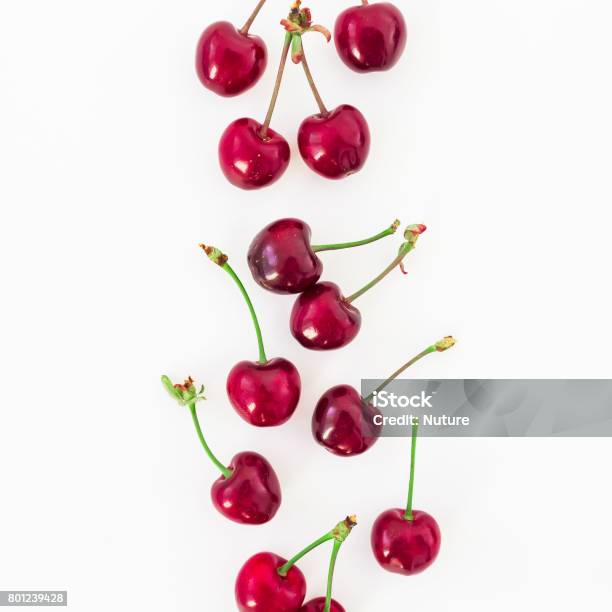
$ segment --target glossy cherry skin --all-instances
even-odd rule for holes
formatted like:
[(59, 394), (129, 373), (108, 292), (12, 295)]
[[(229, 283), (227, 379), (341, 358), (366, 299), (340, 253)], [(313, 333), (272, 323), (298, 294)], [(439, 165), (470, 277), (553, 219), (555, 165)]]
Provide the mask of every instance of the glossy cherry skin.
[(335, 26), (335, 44), (340, 57), (345, 64), (354, 71), (361, 72), (384, 71), (393, 67), (399, 60), (405, 48), (407, 38), (406, 25), (402, 14), (399, 9), (392, 4), (384, 2), (352, 7), (341, 13), (337, 19)]
[[(321, 597), (311, 600), (303, 605), (299, 612), (324, 612), (325, 608), (326, 598), (324, 597)], [(332, 598), (330, 608), (330, 612), (345, 612), (345, 608), (333, 599)]]
[(414, 521), (405, 520), (405, 509), (392, 509), (384, 512), (376, 520), (372, 528), (371, 537), (371, 544), (374, 555), (381, 567), (388, 571), (404, 575), (412, 575), (420, 573), (429, 567), (435, 560), (440, 550), (441, 536), (439, 527), (434, 518), (425, 512), (419, 511), (413, 511)]
[(239, 572), (235, 586), (235, 595), (238, 608), (241, 612), (298, 612), (306, 594), (306, 581), (303, 574), (294, 564), (285, 577), (281, 577), (277, 571), (288, 561), (272, 552), (261, 552), (248, 559)]
[(346, 301), (337, 285), (330, 282), (320, 282), (307, 289), (297, 298), (292, 310), (290, 321), (291, 333), (298, 342), (306, 348), (314, 350), (330, 350), (344, 347), (354, 339), (361, 327), (361, 315), (359, 311)]
[(293, 364), (284, 358), (274, 358), (264, 364), (257, 362), (243, 361), (235, 365), (230, 372), (227, 381), (227, 390), (230, 401), (240, 416), (250, 424), (260, 427), (267, 427), (280, 425), (286, 422), (294, 413), (300, 398), (301, 384), (299, 373)]
[(272, 129), (268, 130), (266, 138), (262, 138), (261, 133), (262, 125), (253, 119), (243, 118), (235, 121), (228, 126), (222, 136), (219, 145), (219, 160), (222, 171), (230, 183), (242, 189), (251, 190), (262, 188), (271, 185), (281, 177), (288, 167), (290, 156), (290, 149), (286, 140)]
[(301, 155), (307, 165), (318, 174), (328, 179), (341, 179), (357, 172), (364, 166), (369, 153), (371, 141), (369, 127), (366, 120), (359, 110), (349, 105), (341, 105), (326, 115), (321, 114), (310, 116), (303, 121), (298, 131), (298, 144)]
[(222, 476), (214, 482), (211, 491), (212, 502), (219, 512), (231, 520), (239, 523), (257, 525), (266, 523), (274, 517), (280, 506), (282, 498), (280, 485), (277, 475), (268, 461), (262, 456), (254, 452), (243, 452), (235, 455), (228, 467), (234, 473), (228, 478)]
[(211, 24), (202, 34), (197, 45), (196, 56), (196, 71), (200, 80), (205, 87), (221, 96), (228, 97), (239, 95), (253, 86), (260, 78), (265, 70), (267, 63), (267, 51), (265, 43), (260, 37), (248, 34), (243, 34), (229, 22), (222, 21)]
[(366, 403), (358, 392), (350, 385), (338, 385), (325, 392), (317, 403), (312, 419), (312, 433), (317, 442), (331, 453), (342, 456), (350, 456), (362, 454), (374, 445), (379, 438), (382, 426), (375, 424), (374, 417), (382, 413), (370, 403)]
[(305, 222), (294, 218), (284, 218), (271, 223), (256, 235), (249, 248), (247, 257), (249, 266), (254, 279), (259, 285), (270, 291), (281, 294), (296, 294), (315, 284), (319, 279), (323, 270), (323, 265), (311, 248), (311, 229)]

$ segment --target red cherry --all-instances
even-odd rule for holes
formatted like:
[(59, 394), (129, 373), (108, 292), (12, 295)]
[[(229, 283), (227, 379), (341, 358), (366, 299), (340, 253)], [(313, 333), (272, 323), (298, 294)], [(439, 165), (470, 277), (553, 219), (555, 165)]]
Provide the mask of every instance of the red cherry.
[(330, 561), (330, 568), (328, 574), (328, 593), (332, 593), (332, 584), (335, 562), (341, 546), (357, 523), (355, 516), (348, 516), (331, 530), (302, 550), (288, 561), (275, 554), (267, 552), (259, 553), (248, 559), (239, 572), (235, 586), (236, 601), (241, 612), (299, 612), (306, 594), (306, 583), (303, 575), (295, 564), (311, 551), (325, 543), (333, 540), (334, 544)]
[(298, 371), (292, 363), (282, 357), (268, 360), (264, 346), (263, 337), (254, 307), (246, 289), (238, 276), (228, 262), (227, 256), (214, 247), (201, 246), (211, 261), (218, 265), (231, 277), (238, 287), (248, 307), (256, 333), (259, 351), (259, 358), (257, 362), (242, 361), (232, 368), (227, 378), (227, 390), (230, 401), (240, 416), (252, 425), (263, 427), (280, 425), (288, 420), (293, 414), (299, 401), (301, 390), (301, 381)]
[(297, 566), (293, 565), (284, 577), (279, 575), (278, 570), (288, 561), (272, 552), (261, 552), (248, 559), (239, 572), (235, 586), (235, 597), (239, 612), (298, 612), (306, 594), (306, 581), (302, 573)]
[(274, 517), (280, 506), (282, 497), (278, 478), (269, 462), (262, 456), (254, 452), (242, 452), (234, 456), (229, 467), (232, 473), (229, 477), (221, 476), (213, 485), (211, 491), (212, 500), (218, 511), (231, 520), (239, 523), (256, 525), (266, 523)]
[[(387, 571), (404, 575), (414, 575), (427, 569), (436, 559), (440, 549), (441, 537), (439, 526), (433, 517), (426, 512), (413, 510), (413, 495), (414, 491), (416, 446), (420, 419), (410, 416), (412, 432), (408, 497), (406, 509), (395, 508), (385, 511), (376, 519), (371, 532), (371, 546), (375, 557), (380, 566)], [(454, 337), (448, 336), (431, 347), (426, 352), (443, 352), (455, 345)]]
[(425, 512), (419, 511), (413, 511), (413, 520), (405, 519), (406, 510), (397, 508), (388, 510), (380, 515), (374, 523), (371, 534), (371, 545), (376, 559), (382, 568), (388, 571), (404, 575), (413, 575), (421, 572), (428, 568), (435, 560), (440, 550), (441, 536), (439, 527), (434, 518)]
[[(325, 612), (326, 597), (320, 597), (312, 600), (306, 603), (300, 608), (300, 612)], [(345, 608), (340, 605), (340, 604), (333, 599), (331, 601), (330, 612), (345, 612)]]
[[(362, 114), (355, 108), (349, 105), (341, 105), (330, 112), (325, 105), (316, 85), (305, 54), (301, 35), (294, 35), (293, 61), (301, 64), (320, 112), (307, 118), (301, 124), (298, 134), (298, 143), (301, 156), (309, 167), (322, 176), (331, 179), (340, 179), (359, 171), (364, 165), (368, 155), (370, 146), (370, 134), (367, 122)], [(331, 35), (323, 26), (309, 26), (310, 29), (315, 29), (324, 33), (329, 42)], [(310, 16), (308, 12), (304, 17), (310, 23)]]
[(306, 348), (314, 350), (329, 350), (344, 347), (355, 338), (361, 327), (361, 313), (344, 298), (337, 284), (330, 282), (321, 282), (307, 289), (299, 295), (293, 307), (290, 322), (291, 333), (298, 342)]
[(399, 60), (405, 48), (407, 38), (406, 25), (400, 10), (391, 3), (383, 2), (372, 4), (366, 3), (347, 9), (340, 14), (335, 25), (335, 44), (340, 57), (345, 64), (354, 71), (361, 72), (384, 71), (393, 67)]
[(284, 358), (276, 358), (263, 363), (243, 361), (234, 366), (230, 372), (227, 381), (227, 390), (230, 401), (240, 416), (250, 424), (261, 427), (277, 426), (286, 422), (294, 413), (300, 397), (301, 385), (299, 373), (293, 364)]
[(374, 445), (380, 435), (382, 428), (382, 420), (376, 420), (382, 413), (372, 403), (373, 398), (406, 370), (429, 354), (446, 351), (455, 344), (454, 338), (447, 337), (422, 351), (398, 369), (369, 395), (364, 398), (351, 385), (338, 385), (325, 392), (317, 403), (312, 419), (312, 432), (317, 442), (333, 454), (344, 456), (358, 455), (366, 451)]
[(254, 279), (261, 286), (276, 293), (292, 294), (300, 293), (317, 282), (322, 273), (323, 266), (320, 260), (313, 251), (310, 244), (311, 230), (307, 224), (299, 219), (287, 218), (273, 222), (256, 235), (248, 250), (248, 263)]
[(286, 140), (273, 130), (268, 128), (266, 138), (262, 137), (262, 125), (253, 119), (243, 118), (235, 121), (228, 126), (222, 136), (219, 145), (219, 160), (223, 173), (232, 184), (242, 189), (249, 190), (257, 189), (271, 185), (281, 177), (288, 167), (290, 156), (290, 149)]
[(260, 79), (267, 65), (267, 51), (265, 43), (260, 37), (245, 33), (226, 21), (222, 21), (213, 24), (206, 28), (199, 39), (196, 52), (196, 69), (199, 79), (205, 87), (221, 96), (228, 97), (239, 95), (253, 86)]
[(317, 442), (333, 454), (344, 456), (358, 455), (366, 451), (374, 445), (380, 435), (382, 425), (375, 425), (374, 417), (382, 413), (369, 402), (366, 402), (352, 386), (346, 385), (338, 385), (325, 392), (317, 403), (312, 419), (312, 432)]
[(339, 287), (332, 282), (321, 282), (310, 287), (299, 295), (293, 307), (290, 320), (290, 327), (293, 337), (306, 348), (314, 350), (328, 350), (340, 348), (347, 345), (355, 338), (361, 326), (361, 315), (358, 309), (353, 306), (353, 302), (376, 285), (396, 268), (403, 265), (403, 260), (414, 248), (420, 235), (426, 230), (426, 226), (419, 224), (408, 226), (404, 235), (406, 242), (401, 245), (397, 256), (385, 270), (361, 289), (347, 298), (343, 296)]
[[(246, 190), (258, 189), (270, 185), (280, 178), (288, 167), (290, 156), (290, 149), (286, 139), (271, 129), (270, 125), (280, 90), (285, 66), (289, 52), (292, 36), (287, 34), (285, 38), (276, 80), (266, 117), (263, 124), (248, 118), (238, 119), (228, 126), (222, 136), (219, 145), (219, 160), (222, 170), (226, 177), (233, 185)], [(265, 2), (265, 0), (260, 0), (251, 21)], [(244, 28), (248, 28), (248, 21)]]
[(341, 179), (359, 171), (365, 163), (370, 149), (370, 134), (367, 122), (359, 110), (349, 105), (342, 105), (327, 113), (320, 113), (306, 118), (301, 124), (298, 134), (298, 143), (301, 156), (309, 167), (321, 176), (331, 179)]
[(280, 506), (282, 497), (278, 477), (269, 463), (264, 457), (254, 452), (243, 452), (234, 456), (228, 468), (220, 462), (208, 445), (201, 428), (196, 408), (197, 403), (205, 399), (203, 386), (198, 389), (190, 376), (183, 384), (174, 385), (167, 376), (162, 376), (162, 383), (174, 399), (184, 406), (188, 406), (199, 439), (206, 454), (222, 475), (213, 484), (211, 490), (211, 498), (216, 509), (229, 519), (242, 524), (264, 524), (274, 517)]
[(310, 227), (303, 221), (293, 218), (279, 219), (268, 225), (255, 236), (249, 248), (247, 260), (254, 279), (260, 286), (275, 293), (286, 294), (300, 293), (317, 282), (322, 274), (323, 266), (316, 253), (324, 251), (347, 249), (368, 244), (394, 234), (401, 223), (397, 219), (392, 225), (374, 236), (359, 241), (320, 245), (310, 244), (311, 234)]

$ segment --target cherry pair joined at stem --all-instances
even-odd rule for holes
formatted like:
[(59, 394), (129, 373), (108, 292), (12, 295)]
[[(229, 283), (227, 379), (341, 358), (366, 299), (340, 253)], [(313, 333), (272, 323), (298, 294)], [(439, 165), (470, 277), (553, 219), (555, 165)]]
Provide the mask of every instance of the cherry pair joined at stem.
[(267, 47), (262, 39), (249, 33), (250, 28), (266, 1), (260, 0), (255, 9), (242, 28), (238, 29), (227, 21), (216, 22), (206, 28), (199, 39), (196, 51), (196, 72), (201, 82), (206, 88), (223, 97), (237, 96), (254, 86), (261, 77), (267, 65)]
[(363, 0), (361, 5), (348, 8), (340, 14), (335, 23), (334, 34), (336, 48), (340, 57), (345, 64), (354, 71), (362, 73), (389, 70), (398, 62), (405, 48), (407, 37), (405, 21), (399, 9), (395, 6), (387, 2), (378, 2), (370, 4), (367, 0)]
[(322, 395), (315, 408), (312, 419), (312, 432), (316, 441), (328, 451), (339, 456), (353, 456), (361, 454), (370, 449), (379, 438), (383, 425), (376, 423), (376, 417), (381, 415), (380, 410), (371, 403), (375, 393), (380, 392), (405, 371), (429, 354), (445, 351), (455, 344), (453, 337), (447, 337), (425, 349), (398, 369), (372, 393), (365, 398), (351, 385), (339, 385), (331, 388)]
[(427, 569), (437, 558), (441, 544), (441, 532), (436, 520), (426, 512), (413, 509), (413, 501), (415, 470), (416, 446), (419, 423), (417, 418), (413, 416), (412, 430), (409, 486), (407, 504), (405, 508), (392, 508), (380, 514), (374, 523), (371, 532), (371, 545), (374, 556), (381, 567), (390, 572), (408, 576), (417, 574)]
[[(258, 553), (247, 560), (238, 573), (235, 585), (235, 595), (238, 608), (241, 612), (296, 612), (305, 610), (344, 611), (341, 606), (332, 600), (332, 584), (336, 560), (341, 546), (357, 523), (355, 516), (349, 516), (324, 535), (305, 548), (289, 560), (270, 552)], [(308, 553), (325, 543), (334, 540), (329, 567), (327, 583), (327, 592), (322, 609), (318, 607), (320, 599), (314, 600), (302, 606), (306, 593), (306, 581), (303, 574), (295, 564)]]
[(254, 279), (263, 288), (278, 294), (294, 294), (301, 293), (319, 280), (323, 271), (323, 265), (317, 254), (325, 251), (347, 249), (372, 243), (395, 233), (400, 223), (398, 219), (389, 227), (372, 237), (358, 241), (342, 243), (315, 245), (311, 245), (311, 228), (303, 221), (293, 218), (284, 218), (276, 221), (268, 225), (255, 236), (248, 250), (247, 261)]
[(426, 230), (426, 226), (419, 224), (408, 226), (404, 235), (406, 242), (402, 244), (396, 257), (384, 271), (361, 289), (348, 297), (344, 297), (338, 285), (331, 282), (321, 282), (311, 286), (298, 296), (291, 313), (290, 324), (291, 333), (303, 347), (313, 350), (330, 350), (344, 347), (356, 337), (361, 327), (361, 313), (352, 303), (380, 282), (397, 267), (403, 268), (403, 260), (415, 247), (419, 237)]
[(188, 407), (199, 439), (206, 454), (221, 473), (220, 477), (212, 484), (211, 495), (214, 507), (223, 515), (236, 523), (256, 525), (263, 524), (271, 520), (279, 509), (282, 499), (280, 484), (277, 475), (268, 461), (258, 453), (249, 451), (236, 454), (228, 467), (219, 461), (206, 442), (197, 414), (197, 402), (204, 400), (204, 387), (197, 389), (191, 377), (182, 384), (175, 384), (166, 376), (162, 376), (162, 382), (172, 397), (182, 405)]
[(228, 376), (226, 386), (229, 399), (236, 411), (246, 422), (259, 427), (268, 427), (282, 425), (293, 415), (298, 404), (301, 392), (301, 381), (298, 371), (291, 362), (283, 358), (268, 359), (265, 352), (261, 328), (252, 302), (242, 282), (228, 262), (228, 258), (217, 248), (200, 245), (211, 261), (219, 266), (231, 277), (238, 287), (248, 307), (256, 334), (259, 352), (259, 361), (241, 361), (232, 368)]
[(319, 175), (332, 179), (343, 178), (360, 170), (365, 163), (370, 149), (370, 134), (367, 121), (357, 109), (349, 105), (341, 105), (331, 111), (327, 109), (315, 84), (304, 50), (302, 37), (304, 33), (315, 31), (323, 33), (329, 42), (331, 35), (324, 27), (312, 24), (310, 10), (300, 8), (301, 2), (297, 0), (293, 5), (288, 18), (281, 21), (286, 31), (277, 77), (266, 117), (262, 124), (251, 118), (239, 119), (230, 124), (223, 134), (219, 144), (219, 159), (222, 170), (228, 180), (237, 187), (248, 190), (257, 189), (271, 185), (281, 177), (287, 169), (290, 158), (290, 149), (286, 139), (272, 129), (270, 125), (280, 90), (287, 59), (290, 52), (295, 63), (301, 63), (306, 77), (319, 108), (319, 113), (305, 119), (298, 130), (298, 144), (301, 156), (307, 165)]
[[(317, 88), (304, 51), (302, 37), (305, 32), (316, 31), (323, 33), (329, 42), (331, 35), (324, 27), (312, 24), (309, 9), (301, 9), (299, 0), (293, 4), (289, 17), (281, 22), (287, 30), (273, 94), (265, 120), (262, 124), (251, 118), (238, 119), (225, 130), (219, 145), (219, 161), (224, 174), (231, 183), (243, 189), (258, 189), (272, 184), (284, 174), (290, 161), (290, 149), (286, 139), (269, 127), (278, 97), (287, 58), (290, 52), (295, 63), (301, 63), (320, 112), (306, 118), (298, 130), (298, 145), (301, 156), (307, 165), (318, 174), (329, 179), (341, 179), (360, 170), (368, 157), (371, 138), (367, 121), (355, 107), (343, 104), (330, 111), (326, 106)], [(196, 71), (204, 86), (223, 97), (236, 96), (251, 88), (259, 80), (267, 65), (267, 47), (262, 39), (249, 33), (250, 28), (266, 1), (260, 0), (244, 26), (238, 29), (227, 21), (215, 22), (201, 34), (196, 51)], [(371, 5), (363, 0), (362, 5), (347, 9), (338, 17), (335, 27), (336, 49), (346, 65), (359, 72), (386, 70), (396, 64), (406, 44), (406, 27), (400, 11), (391, 4), (383, 2)]]

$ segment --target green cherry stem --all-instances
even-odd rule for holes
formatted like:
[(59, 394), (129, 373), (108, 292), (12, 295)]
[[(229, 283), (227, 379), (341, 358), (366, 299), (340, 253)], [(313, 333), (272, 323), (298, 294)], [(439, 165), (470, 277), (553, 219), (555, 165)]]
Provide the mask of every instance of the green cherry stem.
[(260, 0), (252, 13), (244, 25), (239, 31), (243, 35), (247, 35), (252, 25), (266, 1), (267, 0)]
[(335, 541), (333, 547), (329, 566), (327, 586), (326, 599), (325, 603), (324, 612), (330, 612), (331, 608), (332, 593), (333, 577), (337, 558), (342, 542)]
[(238, 287), (248, 307), (256, 333), (259, 352), (259, 363), (264, 364), (268, 362), (265, 351), (262, 332), (254, 307), (246, 289), (238, 276), (228, 262), (228, 258), (219, 249), (201, 244), (200, 246), (205, 252), (209, 259), (225, 270), (234, 281)]
[(366, 245), (377, 241), (386, 237), (394, 234), (397, 230), (400, 224), (400, 220), (396, 220), (390, 227), (372, 237), (357, 241), (351, 242), (320, 245), (311, 245), (312, 251), (316, 253), (325, 251), (346, 249)]
[[(413, 496), (414, 488), (415, 468), (416, 448), (419, 423), (418, 418), (413, 418), (412, 425), (411, 457), (408, 496), (405, 517), (406, 521), (413, 521)], [(424, 355), (435, 351), (440, 352), (444, 352), (456, 344), (455, 338), (448, 336), (441, 340), (424, 351)]]
[(333, 529), (316, 540), (293, 557), (278, 569), (278, 574), (282, 577), (286, 577), (289, 571), (300, 559), (313, 550), (323, 544), (331, 540), (341, 543), (347, 538), (353, 528), (357, 524), (357, 520), (355, 516), (350, 516), (337, 524)]
[(197, 414), (196, 406), (195, 402), (189, 404), (189, 407), (196, 430), (197, 434), (204, 449), (207, 455), (213, 463), (221, 472), (226, 479), (231, 477), (232, 471), (221, 463), (214, 454), (208, 445), (203, 434)]
[(413, 512), (413, 498), (414, 486), (415, 466), (416, 446), (419, 423), (418, 418), (414, 418), (412, 425), (411, 457), (410, 469), (409, 486), (407, 503), (407, 507), (405, 515), (405, 519), (408, 521), (414, 521)]
[(210, 449), (205, 439), (198, 419), (196, 406), (197, 402), (205, 400), (204, 393), (204, 387), (197, 388), (192, 378), (188, 377), (182, 384), (174, 384), (167, 375), (161, 376), (161, 382), (171, 396), (182, 405), (189, 407), (198, 436), (206, 454), (215, 465), (221, 472), (225, 478), (230, 478), (233, 472), (221, 463)]
[(279, 575), (285, 577), (291, 568), (296, 563), (307, 554), (319, 546), (333, 539), (332, 533), (328, 533), (323, 536), (305, 548), (293, 557), (278, 570)]
[(428, 355), (435, 352), (444, 352), (453, 346), (456, 342), (452, 336), (448, 336), (442, 340), (428, 347), (403, 365), (390, 376), (369, 395), (363, 400), (367, 403), (371, 401), (375, 395), (385, 388), (394, 380), (410, 367)]
[(280, 90), (292, 39), (292, 34), (287, 31), (285, 38), (281, 56), (280, 63), (270, 103), (264, 122), (260, 131), (261, 138), (265, 140), (267, 137), (268, 131), (276, 105), (280, 91)]
[(427, 228), (423, 225), (413, 225), (408, 227), (405, 233), (406, 241), (400, 248), (397, 256), (385, 270), (370, 282), (345, 300), (347, 303), (351, 303), (363, 295), (384, 279), (387, 276), (397, 267), (402, 265), (404, 258), (415, 248), (418, 238)]
[(235, 272), (227, 262), (222, 267), (233, 279), (239, 288), (247, 304), (254, 326), (257, 338), (259, 353), (259, 362), (263, 364), (267, 363), (268, 360), (265, 352), (262, 333), (254, 307), (250, 298), (243, 284)]

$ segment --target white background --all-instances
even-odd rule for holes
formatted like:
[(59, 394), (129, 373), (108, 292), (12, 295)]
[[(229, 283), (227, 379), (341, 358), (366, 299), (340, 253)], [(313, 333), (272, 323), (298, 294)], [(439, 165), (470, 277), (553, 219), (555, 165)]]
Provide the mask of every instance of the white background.
[[(0, 27), (0, 242), (2, 270), (0, 461), (0, 589), (68, 589), (73, 611), (233, 611), (233, 577), (248, 555), (267, 549), (289, 556), (353, 511), (361, 521), (341, 552), (334, 593), (350, 612), (366, 612), (416, 608), (420, 611), (609, 610), (612, 591), (610, 440), (423, 440), (420, 445), (415, 504), (438, 518), (445, 538), (438, 562), (418, 578), (404, 578), (380, 571), (369, 551), (369, 527), (380, 510), (404, 504), (407, 475), (408, 440), (384, 440), (360, 459), (340, 460), (314, 444), (308, 426), (315, 401), (329, 385), (385, 375), (432, 341), (452, 332), (461, 341), (454, 350), (421, 362), (411, 374), (420, 377), (610, 377), (610, 256), (612, 131), (610, 69), (612, 8), (607, 0), (412, 0), (399, 2), (409, 26), (409, 44), (401, 64), (390, 73), (365, 76), (349, 72), (319, 35), (306, 39), (311, 64), (327, 104), (353, 103), (368, 117), (374, 142), (365, 171), (339, 183), (326, 182), (305, 169), (294, 146), (298, 123), (316, 109), (300, 69), (290, 65), (273, 126), (292, 142), (293, 162), (283, 180), (268, 190), (244, 194), (226, 183), (216, 164), (216, 144), (224, 126), (241, 115), (263, 119), (280, 50), (285, 3), (269, 1), (253, 29), (268, 41), (271, 66), (257, 88), (237, 99), (219, 99), (202, 88), (193, 73), (193, 50), (201, 29), (218, 18), (242, 24), (254, 2), (3, 0)], [(410, 277), (393, 276), (359, 302), (365, 322), (358, 340), (340, 352), (312, 355), (298, 346), (288, 334), (287, 321), (292, 299), (267, 294), (252, 284), (244, 259), (249, 240), (265, 223), (290, 214), (308, 221), (317, 243), (353, 239), (377, 232), (397, 217), (430, 226), (410, 260)], [(280, 430), (252, 430), (229, 407), (224, 388), (226, 374), (235, 361), (258, 356), (248, 315), (234, 285), (196, 249), (201, 240), (224, 248), (252, 291), (271, 356), (283, 355), (297, 363), (303, 378), (303, 398), (294, 419)], [(217, 475), (200, 450), (187, 412), (168, 399), (158, 380), (164, 372), (177, 379), (189, 374), (207, 385), (208, 402), (199, 409), (210, 443), (225, 462), (237, 451), (253, 448), (266, 454), (283, 480), (284, 503), (274, 522), (252, 529), (229, 523), (212, 509), (208, 489)], [(356, 252), (324, 254), (325, 276), (353, 292), (385, 265), (398, 244), (388, 241)], [(319, 549), (300, 564), (309, 579), (309, 596), (323, 594), (329, 549)], [(311, 1), (316, 21), (330, 26), (347, 1)]]

